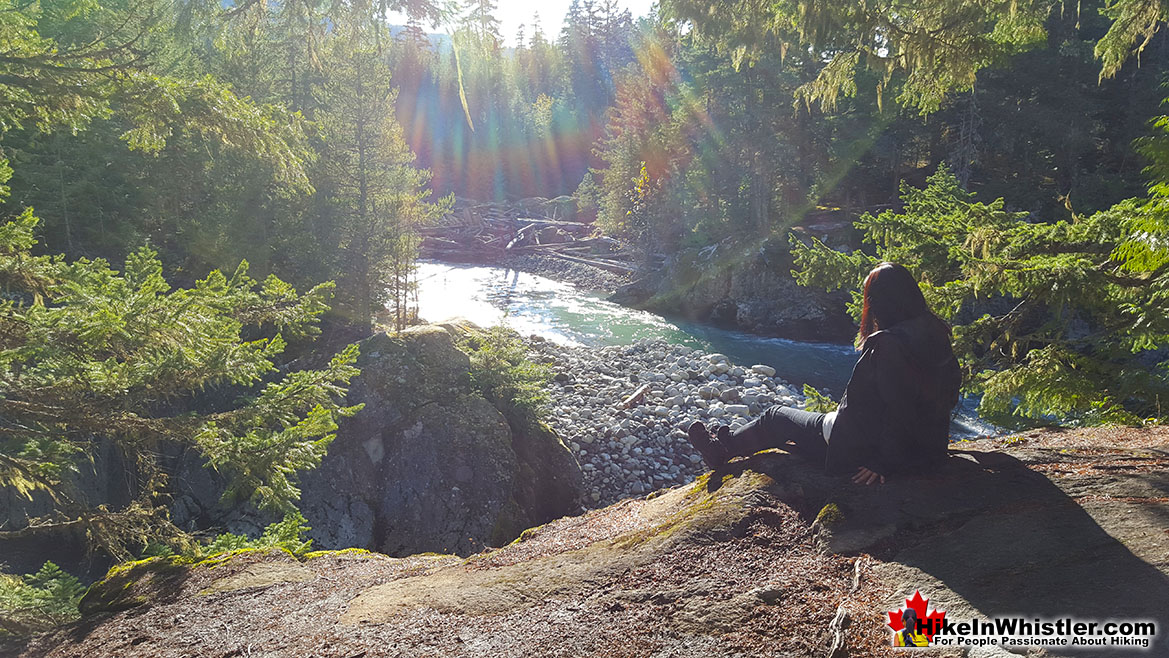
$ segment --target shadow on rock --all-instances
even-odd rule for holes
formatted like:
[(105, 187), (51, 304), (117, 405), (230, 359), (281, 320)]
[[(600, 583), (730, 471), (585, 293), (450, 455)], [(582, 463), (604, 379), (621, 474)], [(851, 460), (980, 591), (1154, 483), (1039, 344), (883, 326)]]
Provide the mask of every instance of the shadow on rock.
[[(842, 553), (870, 553), (882, 560), (875, 575), (893, 591), (889, 611), (919, 590), (953, 619), (1019, 616), (1027, 619), (1156, 620), (1158, 631), (1155, 647), (1169, 647), (1169, 538), (1162, 522), (1169, 510), (1169, 469), (1109, 466), (1099, 454), (1076, 455), (1065, 450), (1031, 450), (1017, 458), (1008, 452), (953, 451), (943, 467), (928, 475), (892, 480), (884, 486), (864, 487), (818, 474), (805, 463), (785, 453), (763, 453), (724, 468), (729, 475), (747, 466), (770, 475), (778, 484), (780, 497), (810, 518), (815, 513), (814, 529), (830, 550)], [(715, 474), (707, 485), (716, 488), (723, 479)], [(1095, 646), (1087, 651), (1098, 656), (1105, 650)]]

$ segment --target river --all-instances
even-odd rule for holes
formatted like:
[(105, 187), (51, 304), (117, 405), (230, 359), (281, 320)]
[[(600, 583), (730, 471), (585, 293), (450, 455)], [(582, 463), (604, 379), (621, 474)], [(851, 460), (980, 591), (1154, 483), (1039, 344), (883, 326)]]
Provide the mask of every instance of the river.
[[(658, 315), (609, 302), (600, 294), (578, 290), (575, 286), (533, 274), (503, 268), (420, 261), (418, 267), (419, 316), (432, 323), (462, 317), (481, 326), (503, 324), (525, 335), (537, 335), (563, 344), (591, 346), (626, 345), (640, 339), (659, 339), (729, 356), (732, 361), (744, 365), (765, 364), (776, 368), (777, 374), (798, 387), (807, 383), (838, 398), (847, 382), (858, 354), (850, 346), (761, 337)], [(966, 401), (951, 432), (957, 437), (991, 434), (996, 429), (975, 419), (972, 401)]]

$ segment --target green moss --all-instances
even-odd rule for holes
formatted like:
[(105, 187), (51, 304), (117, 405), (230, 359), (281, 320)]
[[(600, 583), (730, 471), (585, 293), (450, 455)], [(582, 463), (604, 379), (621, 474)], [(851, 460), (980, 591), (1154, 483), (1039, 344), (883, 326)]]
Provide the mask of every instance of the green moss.
[(149, 599), (147, 595), (151, 590), (164, 589), (184, 571), (187, 561), (177, 555), (167, 557), (154, 557), (116, 565), (109, 570), (104, 578), (92, 585), (79, 602), (79, 609), (84, 614), (102, 611), (114, 611), (127, 609), (146, 603)]
[(104, 578), (96, 583), (95, 586), (107, 581), (127, 575), (131, 572), (145, 568), (153, 563), (163, 564), (164, 563), (174, 564), (181, 559), (175, 556), (170, 557), (152, 557), (139, 560), (120, 563), (111, 567)]
[(543, 526), (536, 526), (524, 530), (520, 534), (512, 543), (518, 543), (532, 539)]
[(746, 470), (738, 474), (728, 473), (721, 476), (720, 486), (709, 492), (711, 472), (701, 475), (683, 495), (684, 507), (671, 515), (662, 523), (631, 533), (616, 540), (615, 545), (622, 548), (629, 548), (650, 540), (667, 539), (684, 531), (706, 531), (730, 525), (745, 513), (743, 495), (751, 491), (768, 488), (775, 483), (768, 475)]
[(348, 548), (337, 550), (326, 550), (314, 551), (304, 554), (303, 559), (308, 560), (329, 556), (344, 556), (367, 557), (373, 557), (378, 554), (372, 552), (366, 549), (358, 548)]
[[(720, 477), (717, 486), (710, 482), (716, 471), (709, 471), (697, 477), (685, 495), (690, 499), (695, 499), (711, 493), (715, 493), (737, 480), (740, 486), (757, 487), (761, 488), (770, 486), (774, 482), (768, 475), (745, 469), (741, 471), (724, 472)], [(744, 461), (737, 464), (744, 465)]]
[(710, 485), (710, 481), (714, 471), (708, 471), (697, 477), (685, 495), (689, 499), (696, 499), (706, 495)]
[[(718, 524), (709, 522), (701, 524), (693, 522), (700, 516), (708, 515), (715, 519), (720, 519), (724, 516), (714, 511), (720, 502), (720, 497), (717, 492), (712, 494), (706, 494), (673, 514), (664, 522), (629, 534), (619, 538), (614, 542), (618, 547), (628, 549), (654, 539), (668, 539), (682, 530), (702, 526), (712, 526)], [(692, 499), (688, 492), (687, 498)]]
[(283, 547), (247, 547), (216, 554), (205, 558), (190, 565), (193, 567), (204, 567), (212, 569), (224, 564), (241, 555), (260, 552), (279, 551), (295, 559), (296, 555), (288, 549)]
[(823, 526), (828, 527), (839, 523), (843, 521), (845, 517), (837, 504), (830, 502), (822, 507), (815, 520)]

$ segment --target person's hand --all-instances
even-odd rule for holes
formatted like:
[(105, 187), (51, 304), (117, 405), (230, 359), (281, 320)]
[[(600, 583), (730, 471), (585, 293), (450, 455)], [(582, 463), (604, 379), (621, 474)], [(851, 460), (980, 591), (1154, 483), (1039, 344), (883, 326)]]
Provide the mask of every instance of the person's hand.
[(876, 483), (885, 484), (885, 477), (865, 467), (861, 467), (851, 479), (853, 483), (865, 485), (871, 485)]

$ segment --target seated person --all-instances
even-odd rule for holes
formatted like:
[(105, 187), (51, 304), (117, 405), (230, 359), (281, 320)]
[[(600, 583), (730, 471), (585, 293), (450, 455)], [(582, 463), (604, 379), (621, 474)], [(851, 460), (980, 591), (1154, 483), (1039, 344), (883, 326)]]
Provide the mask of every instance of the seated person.
[(722, 425), (713, 433), (699, 421), (689, 427), (688, 438), (710, 468), (717, 468), (735, 456), (747, 456), (764, 449), (782, 446), (824, 467), (829, 474), (849, 473), (857, 484), (883, 483), (887, 476), (913, 472), (937, 464), (946, 454), (951, 413), (957, 402), (962, 375), (951, 347), (949, 326), (930, 310), (916, 281), (906, 267), (885, 262), (873, 269), (864, 280), (862, 317), (856, 343), (860, 354), (836, 413), (823, 414), (777, 405), (734, 432)]

